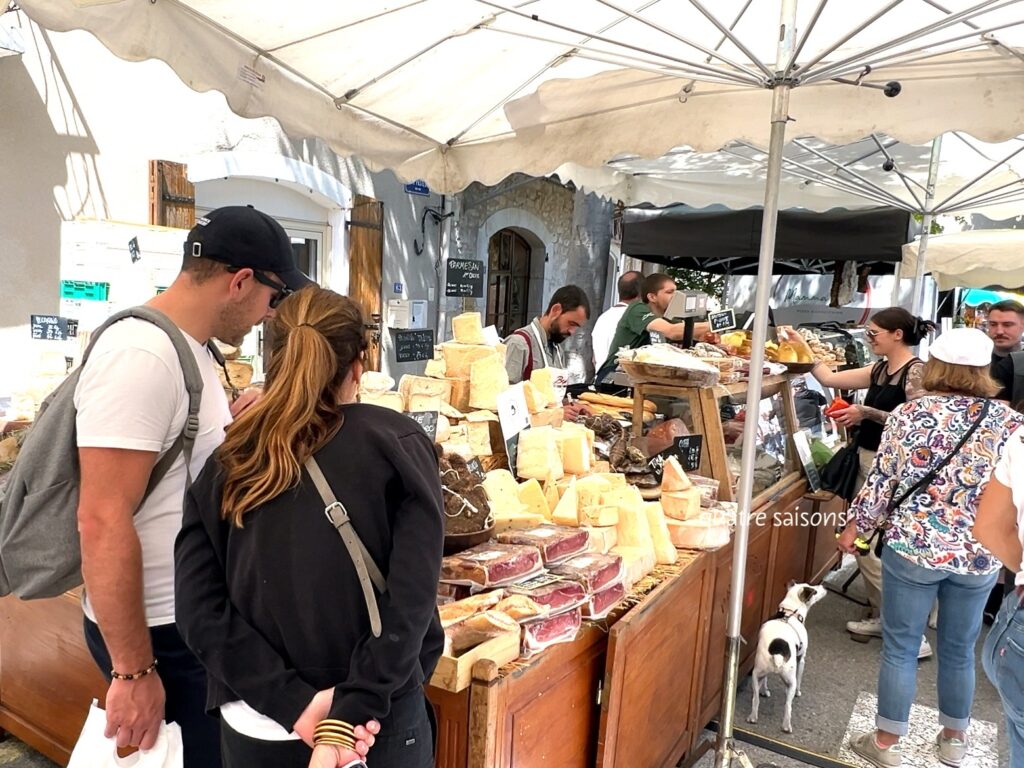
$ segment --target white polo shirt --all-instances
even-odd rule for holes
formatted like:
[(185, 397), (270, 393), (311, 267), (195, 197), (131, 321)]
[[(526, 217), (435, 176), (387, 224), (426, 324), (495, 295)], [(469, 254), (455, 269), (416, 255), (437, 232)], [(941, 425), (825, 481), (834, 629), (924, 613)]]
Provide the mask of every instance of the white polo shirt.
[[(1017, 510), (1018, 535), (1024, 548), (1024, 427), (1020, 427), (1008, 438), (993, 476), (1001, 483), (1011, 489), (1013, 503)], [(1024, 561), (1016, 566), (1015, 584), (1024, 586)]]

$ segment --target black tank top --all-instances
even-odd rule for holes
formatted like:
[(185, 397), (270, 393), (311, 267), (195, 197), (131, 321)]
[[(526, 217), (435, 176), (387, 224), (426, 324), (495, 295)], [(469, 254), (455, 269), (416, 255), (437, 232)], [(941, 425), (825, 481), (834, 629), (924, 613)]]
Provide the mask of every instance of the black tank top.
[[(906, 392), (906, 384), (912, 365), (922, 362), (915, 356), (896, 372), (890, 375), (887, 371), (887, 361), (878, 362), (871, 371), (871, 382), (864, 400), (865, 406), (889, 412), (907, 401)], [(880, 445), (884, 425), (866, 419), (860, 423), (857, 435), (857, 446), (866, 450), (877, 451)], [(893, 377), (898, 377), (894, 384)]]

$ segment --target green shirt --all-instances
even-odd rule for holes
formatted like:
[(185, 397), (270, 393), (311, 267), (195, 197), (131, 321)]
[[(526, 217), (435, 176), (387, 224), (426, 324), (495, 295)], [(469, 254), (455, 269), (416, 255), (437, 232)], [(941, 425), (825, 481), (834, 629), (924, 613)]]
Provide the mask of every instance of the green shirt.
[(645, 302), (640, 301), (630, 304), (621, 318), (616, 328), (608, 354), (608, 360), (614, 360), (618, 350), (622, 347), (636, 348), (650, 343), (651, 339), (647, 326), (657, 317)]

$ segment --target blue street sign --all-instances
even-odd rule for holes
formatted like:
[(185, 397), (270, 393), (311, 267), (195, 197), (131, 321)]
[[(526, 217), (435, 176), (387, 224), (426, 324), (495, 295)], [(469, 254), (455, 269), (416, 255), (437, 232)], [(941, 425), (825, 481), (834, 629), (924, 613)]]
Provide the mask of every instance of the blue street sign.
[(404, 189), (407, 194), (426, 196), (430, 195), (430, 189), (424, 180), (417, 180), (404, 186)]
[(393, 291), (395, 294), (399, 294), (403, 293), (403, 283), (399, 282), (395, 282), (393, 285)]

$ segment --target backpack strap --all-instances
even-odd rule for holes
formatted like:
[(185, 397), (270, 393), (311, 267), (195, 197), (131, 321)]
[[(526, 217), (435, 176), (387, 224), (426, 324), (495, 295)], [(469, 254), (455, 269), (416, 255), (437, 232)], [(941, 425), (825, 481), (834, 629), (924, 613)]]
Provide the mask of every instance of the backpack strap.
[[(192, 350), (180, 329), (163, 313), (149, 306), (137, 306), (115, 313), (93, 332), (88, 346), (83, 355), (82, 366), (86, 362), (98, 338), (112, 325), (126, 318), (134, 318), (147, 321), (163, 330), (171, 341), (182, 369), (188, 398), (188, 411), (182, 432), (166, 452), (159, 459), (152, 470), (142, 502), (146, 500), (168, 472), (180, 454), (184, 455), (186, 474), (186, 493), (192, 483), (191, 464), (192, 451), (199, 429), (199, 416), (203, 387), (203, 379)], [(222, 359), (218, 351), (215, 357)]]
[(514, 331), (512, 335), (522, 337), (526, 342), (528, 355), (527, 366), (523, 374), (523, 380), (529, 380), (533, 371), (534, 363), (534, 359), (532, 349), (532, 341), (528, 333), (522, 329)]
[(1017, 407), (1024, 398), (1024, 352), (1012, 352), (1010, 357), (1013, 368), (1013, 379), (1010, 396), (1010, 402), (1012, 407)]
[(361, 585), (369, 616), (373, 636), (379, 638), (382, 631), (381, 619), (373, 587), (383, 594), (387, 589), (385, 579), (352, 525), (351, 520), (344, 505), (338, 501), (315, 458), (311, 456), (305, 461), (304, 466), (325, 505), (324, 511), (328, 520), (339, 533), (353, 563)]

